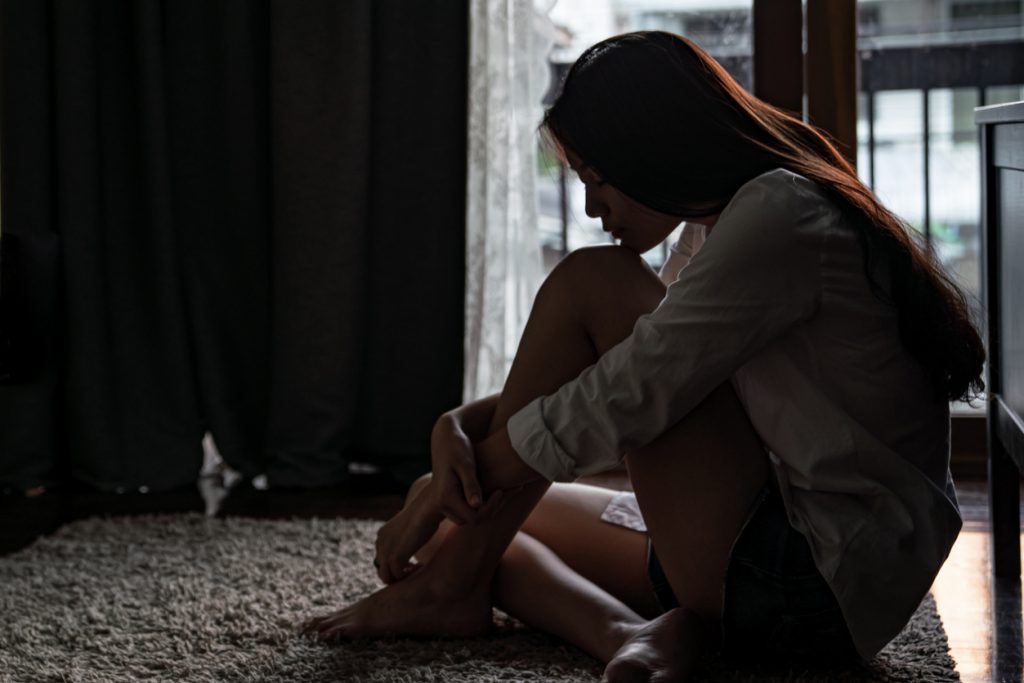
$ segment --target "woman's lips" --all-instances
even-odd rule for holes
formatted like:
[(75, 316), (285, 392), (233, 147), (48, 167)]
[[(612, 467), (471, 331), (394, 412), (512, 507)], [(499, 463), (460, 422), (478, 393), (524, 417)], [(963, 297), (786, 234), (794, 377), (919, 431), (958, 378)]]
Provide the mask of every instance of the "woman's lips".
[(627, 231), (624, 227), (610, 227), (606, 225), (602, 224), (602, 230), (607, 233), (608, 233), (615, 239), (621, 239), (622, 235)]

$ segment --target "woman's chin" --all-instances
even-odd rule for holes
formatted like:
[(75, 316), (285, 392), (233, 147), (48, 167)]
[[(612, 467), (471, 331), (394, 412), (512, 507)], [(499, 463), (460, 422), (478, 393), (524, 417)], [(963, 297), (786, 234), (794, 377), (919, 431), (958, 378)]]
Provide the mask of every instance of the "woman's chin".
[(643, 254), (651, 250), (660, 245), (660, 242), (655, 244), (637, 243), (627, 237), (623, 239), (618, 240), (619, 245), (625, 247), (638, 253), (639, 254)]

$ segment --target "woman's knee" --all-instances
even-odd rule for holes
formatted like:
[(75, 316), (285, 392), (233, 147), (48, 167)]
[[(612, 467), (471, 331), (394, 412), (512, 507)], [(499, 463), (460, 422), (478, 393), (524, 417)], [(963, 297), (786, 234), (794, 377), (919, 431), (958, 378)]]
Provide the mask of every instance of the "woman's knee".
[(709, 394), (683, 419), (690, 428), (708, 432), (720, 432), (733, 436), (739, 435), (760, 446), (760, 440), (758, 439), (744, 407), (730, 381), (726, 380)]
[(714, 389), (691, 413), (688, 417), (696, 418), (703, 425), (726, 425), (733, 426), (737, 424), (749, 426), (749, 419), (743, 406), (731, 382), (727, 380)]
[(658, 277), (638, 253), (628, 248), (617, 245), (598, 245), (576, 249), (565, 256), (555, 267), (545, 281), (545, 286), (554, 287), (569, 287), (576, 289), (604, 288), (612, 284), (634, 281), (648, 283), (653, 280), (660, 283)]
[(562, 259), (543, 284), (537, 298), (539, 305), (555, 307), (560, 316), (572, 316), (587, 330), (600, 354), (620, 341), (632, 330), (637, 318), (653, 310), (664, 297), (665, 286), (657, 275), (638, 253), (627, 248), (614, 245), (579, 248)]

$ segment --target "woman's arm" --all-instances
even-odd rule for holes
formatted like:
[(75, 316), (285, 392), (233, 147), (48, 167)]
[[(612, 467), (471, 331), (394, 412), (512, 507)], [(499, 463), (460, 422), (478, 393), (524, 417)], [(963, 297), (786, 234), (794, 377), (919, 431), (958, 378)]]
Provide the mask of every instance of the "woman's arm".
[(630, 336), (603, 354), (597, 362), (553, 393), (537, 398), (509, 418), (505, 426), (476, 445), (476, 471), (484, 492), (513, 487), (540, 477), (548, 481), (570, 481), (582, 475), (607, 469), (619, 461), (626, 450), (646, 444), (684, 416), (750, 358), (790, 328), (815, 315), (821, 298), (820, 262), (825, 231), (820, 227), (834, 209), (811, 182), (784, 172), (768, 174), (740, 190), (717, 223), (714, 237), (709, 238), (655, 311), (639, 318)]
[(450, 420), (474, 442), (484, 439), (488, 434), (493, 416), (500, 397), (500, 392), (462, 405), (442, 415), (438, 421)]
[[(433, 454), (435, 465), (446, 460), (451, 463), (458, 474), (468, 503), (472, 499), (468, 492), (473, 491), (480, 495), (502, 489), (514, 488), (542, 478), (537, 472), (525, 465), (513, 449), (506, 429), (502, 427), (489, 434), (490, 424), (501, 394), (496, 394), (465, 404), (442, 415), (435, 427)], [(435, 467), (434, 476), (436, 481), (439, 468)], [(463, 521), (470, 521), (473, 515), (467, 515)], [(468, 449), (466, 437), (472, 446), (472, 450)]]
[(839, 219), (838, 210), (813, 182), (779, 169), (746, 184), (737, 192), (701, 248), (654, 311), (639, 318), (629, 337), (602, 355), (595, 364), (551, 394), (533, 400), (506, 422), (512, 446), (524, 463), (551, 481), (570, 481), (584, 475), (607, 470), (621, 460), (625, 452), (647, 444), (680, 420), (739, 368), (794, 327), (816, 316), (823, 297), (822, 261), (829, 228)]
[(486, 439), (474, 445), (478, 475), (482, 490), (488, 493), (498, 490), (507, 490), (546, 479), (527, 465), (513, 448), (507, 428), (503, 427)]

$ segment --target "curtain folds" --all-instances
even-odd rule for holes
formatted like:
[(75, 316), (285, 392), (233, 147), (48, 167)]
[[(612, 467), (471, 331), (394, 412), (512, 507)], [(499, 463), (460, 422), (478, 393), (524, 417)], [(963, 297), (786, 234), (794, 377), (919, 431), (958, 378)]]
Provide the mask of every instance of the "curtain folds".
[(547, 60), (555, 30), (546, 15), (553, 3), (530, 0), (471, 0), (470, 72), (469, 81), (466, 288), (466, 322), (464, 400), (469, 401), (501, 390), (542, 277), (536, 181), (536, 130), (542, 115), (542, 99), (548, 88), (550, 74)]
[(457, 2), (402, 3), (397, 0), (309, 1), (107, 0), (1, 0), (3, 82), (3, 316), (13, 338), (15, 376), (0, 388), (0, 486), (27, 488), (69, 476), (104, 490), (172, 487), (195, 481), (201, 462), (203, 433), (210, 432), (227, 464), (248, 476), (266, 473), (272, 486), (318, 486), (345, 479), (348, 461), (375, 462), (410, 476), (429, 467), (429, 430), (436, 416), (459, 401), (462, 384), (466, 83), (468, 14)]

